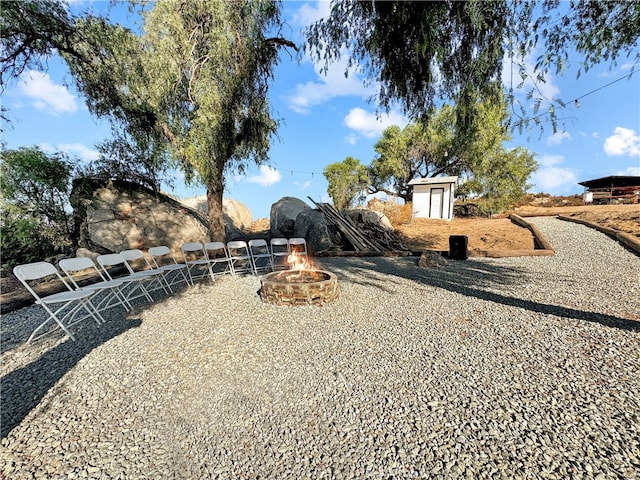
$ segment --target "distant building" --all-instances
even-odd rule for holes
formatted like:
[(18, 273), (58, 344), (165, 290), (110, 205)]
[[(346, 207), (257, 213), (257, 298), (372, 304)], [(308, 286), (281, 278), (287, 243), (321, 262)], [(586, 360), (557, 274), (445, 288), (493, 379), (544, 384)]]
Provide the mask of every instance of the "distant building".
[(413, 197), (412, 201), (414, 218), (425, 218), (453, 220), (454, 189), (458, 179), (457, 175), (447, 177), (439, 177), (412, 179), (408, 184), (413, 187)]
[(583, 194), (584, 203), (595, 203), (593, 204), (603, 203), (607, 204), (612, 203), (638, 203), (640, 200), (640, 176), (609, 176), (577, 183), (584, 186), (586, 190)]

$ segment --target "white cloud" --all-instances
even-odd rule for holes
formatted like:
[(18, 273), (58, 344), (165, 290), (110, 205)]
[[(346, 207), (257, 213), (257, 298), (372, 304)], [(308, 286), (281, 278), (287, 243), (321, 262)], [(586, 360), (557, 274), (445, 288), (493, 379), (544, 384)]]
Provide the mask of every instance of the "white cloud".
[(620, 70), (624, 72), (633, 70), (635, 67), (635, 63), (629, 62), (627, 62), (620, 66)]
[(564, 156), (560, 155), (546, 154), (536, 159), (539, 165), (544, 167), (548, 167), (560, 164), (564, 161)]
[(246, 178), (244, 174), (241, 174), (237, 172), (234, 172), (229, 174), (227, 178), (233, 183), (236, 184), (240, 182)]
[(357, 137), (354, 133), (347, 135), (345, 138), (345, 142), (349, 143), (351, 145), (355, 145), (357, 141)]
[[(313, 66), (317, 76), (316, 80), (298, 84), (295, 86), (293, 94), (288, 96), (287, 101), (289, 108), (299, 113), (308, 114), (312, 106), (326, 102), (336, 97), (353, 95), (365, 98), (372, 96), (375, 90), (370, 86), (365, 86), (362, 78), (357, 72), (357, 66), (349, 69), (349, 76), (345, 77), (350, 55), (344, 48), (337, 62), (330, 65), (327, 72), (322, 72), (324, 65), (323, 60)], [(306, 2), (293, 14), (292, 25), (302, 28), (307, 27), (323, 18), (329, 17), (332, 4), (328, 1), (319, 1), (314, 3)], [(313, 63), (308, 53), (305, 57), (306, 62)]]
[(292, 23), (297, 26), (306, 27), (318, 21), (323, 18), (327, 18), (330, 15), (331, 5), (329, 1), (319, 1), (314, 4), (308, 3), (303, 3), (301, 7), (295, 12), (292, 19)]
[(565, 140), (571, 140), (572, 138), (571, 134), (567, 132), (556, 132), (547, 138), (547, 145), (559, 145)]
[(539, 169), (532, 175), (531, 182), (535, 185), (535, 189), (540, 192), (547, 192), (556, 193), (564, 187), (570, 186), (574, 187), (577, 183), (577, 179), (575, 173), (571, 170), (567, 168), (555, 167), (552, 166)]
[(626, 170), (617, 172), (616, 175), (633, 176), (640, 176), (640, 165), (639, 165), (635, 167), (628, 167)]
[(77, 108), (76, 97), (70, 93), (66, 87), (62, 85), (58, 85), (52, 82), (48, 74), (32, 70), (28, 70), (21, 75), (17, 85), (19, 94), (26, 96), (32, 100), (32, 104), (36, 109), (46, 111), (55, 115), (74, 112)]
[(299, 188), (301, 190), (307, 190), (312, 184), (313, 183), (309, 180), (306, 181), (302, 183), (296, 181), (292, 183)]
[(320, 73), (320, 66), (316, 64), (315, 68), (317, 76), (317, 81), (311, 81), (301, 84), (295, 86), (293, 94), (288, 97), (287, 101), (289, 108), (299, 113), (308, 114), (313, 106), (324, 103), (336, 97), (347, 96), (357, 96), (363, 98), (371, 97), (375, 91), (374, 85), (365, 86), (360, 75), (358, 75), (356, 69), (350, 69), (350, 74), (346, 77), (344, 73), (350, 56), (343, 52), (339, 61), (332, 65), (326, 73)]
[(251, 183), (256, 183), (262, 186), (267, 187), (273, 185), (281, 180), (281, 176), (280, 172), (270, 167), (262, 164), (259, 168), (260, 174), (252, 176), (246, 178), (247, 181)]
[(563, 155), (545, 154), (535, 158), (539, 166), (538, 170), (531, 175), (531, 183), (534, 184), (535, 191), (556, 194), (562, 194), (567, 193), (568, 188), (575, 188), (577, 181), (576, 175), (571, 169), (560, 166), (565, 159)]
[(67, 153), (70, 155), (76, 155), (81, 159), (87, 161), (93, 161), (99, 159), (99, 152), (84, 145), (79, 143), (73, 143), (69, 144), (59, 144), (57, 147), (58, 149)]
[(640, 156), (640, 136), (634, 130), (621, 127), (615, 127), (613, 135), (606, 138), (603, 147), (606, 154), (610, 156)]
[[(344, 48), (340, 56), (339, 60), (331, 65), (326, 73), (322, 71), (324, 65), (323, 61), (313, 65), (316, 76), (316, 80), (297, 84), (294, 88), (293, 93), (286, 98), (287, 103), (289, 108), (301, 114), (308, 114), (313, 106), (321, 104), (336, 97), (347, 96), (358, 96), (364, 98), (372, 96), (375, 91), (374, 86), (365, 86), (362, 77), (357, 72), (357, 66), (349, 69), (349, 76), (345, 77), (350, 55)], [(293, 16), (292, 25), (302, 28), (307, 27), (323, 18), (329, 17), (331, 9), (330, 1), (319, 1), (314, 3), (308, 2), (303, 3)], [(306, 54), (305, 61), (311, 63), (311, 58)]]
[(47, 153), (61, 152), (65, 153), (71, 157), (76, 157), (83, 161), (88, 162), (98, 160), (100, 153), (96, 150), (92, 149), (81, 143), (76, 143), (58, 144), (54, 146), (48, 143), (42, 143), (38, 145), (41, 149), (43, 151)]
[(374, 138), (380, 136), (387, 127), (394, 125), (398, 125), (403, 127), (409, 122), (399, 111), (390, 111), (389, 114), (383, 114), (378, 118), (375, 113), (368, 112), (361, 108), (353, 108), (348, 113), (344, 120), (346, 126), (355, 131), (368, 138)]

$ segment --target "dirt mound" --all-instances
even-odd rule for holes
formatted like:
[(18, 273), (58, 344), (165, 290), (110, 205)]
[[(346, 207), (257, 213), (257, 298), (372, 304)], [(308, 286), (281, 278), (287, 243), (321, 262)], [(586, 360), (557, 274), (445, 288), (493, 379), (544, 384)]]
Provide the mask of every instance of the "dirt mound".
[(640, 238), (640, 205), (636, 204), (623, 204), (619, 205), (588, 205), (553, 207), (525, 206), (517, 208), (514, 213), (524, 217), (529, 216), (564, 215), (578, 218), (592, 222), (608, 228), (631, 234)]
[(468, 239), (468, 248), (470, 252), (488, 250), (534, 250), (533, 236), (529, 230), (513, 223), (507, 218), (490, 219), (477, 217), (475, 218), (456, 218), (452, 221), (423, 219), (414, 219), (411, 223), (396, 226), (396, 230), (402, 234), (405, 246), (411, 250), (449, 250), (449, 235), (466, 235)]

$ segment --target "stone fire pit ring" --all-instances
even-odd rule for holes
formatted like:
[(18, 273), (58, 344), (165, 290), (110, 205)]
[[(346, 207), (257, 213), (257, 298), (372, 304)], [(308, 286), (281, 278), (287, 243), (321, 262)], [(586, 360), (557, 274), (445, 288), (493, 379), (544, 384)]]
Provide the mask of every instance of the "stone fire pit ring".
[(334, 300), (338, 297), (338, 288), (336, 275), (330, 272), (321, 270), (286, 270), (267, 274), (262, 277), (259, 293), (263, 302), (281, 306), (323, 305)]

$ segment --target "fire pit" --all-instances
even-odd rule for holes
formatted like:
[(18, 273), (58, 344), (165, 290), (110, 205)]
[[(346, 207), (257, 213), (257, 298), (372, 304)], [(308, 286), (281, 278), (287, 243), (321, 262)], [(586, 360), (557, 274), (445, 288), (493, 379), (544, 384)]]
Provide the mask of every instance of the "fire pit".
[(336, 276), (332, 273), (320, 270), (288, 270), (266, 274), (261, 281), (260, 296), (263, 302), (278, 305), (298, 306), (303, 305), (322, 305), (336, 299), (338, 295), (337, 282)]

